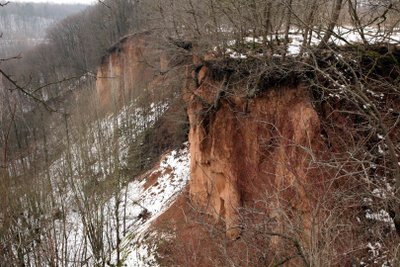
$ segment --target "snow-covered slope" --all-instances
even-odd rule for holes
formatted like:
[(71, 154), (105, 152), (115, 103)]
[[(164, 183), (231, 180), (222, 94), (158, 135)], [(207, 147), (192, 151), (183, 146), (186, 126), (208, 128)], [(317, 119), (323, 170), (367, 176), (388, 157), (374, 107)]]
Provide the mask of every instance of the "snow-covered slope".
[(52, 239), (57, 240), (54, 245), (60, 264), (67, 266), (92, 266), (106, 262), (110, 265), (125, 261), (130, 266), (154, 266), (153, 248), (142, 242), (144, 236), (152, 222), (169, 207), (187, 184), (189, 173), (189, 157), (186, 143), (182, 149), (171, 151), (164, 155), (154, 169), (139, 177), (132, 177), (129, 171), (129, 148), (141, 133), (153, 125), (167, 109), (167, 105), (162, 103), (152, 104), (147, 108), (140, 108), (133, 102), (115, 114), (109, 115), (88, 125), (84, 135), (79, 135), (72, 130), (69, 147), (51, 165), (48, 172), (54, 193), (53, 202), (56, 208), (52, 217), (53, 222), (48, 230)]
[[(189, 157), (187, 144), (180, 150), (173, 150), (163, 156), (159, 166), (148, 172), (144, 175), (129, 183), (103, 204), (99, 206), (98, 215), (104, 217), (101, 221), (103, 230), (100, 234), (104, 243), (103, 249), (109, 266), (113, 266), (119, 261), (125, 266), (157, 266), (155, 259), (155, 244), (151, 245), (144, 240), (158, 234), (154, 232), (150, 234), (149, 229), (152, 223), (165, 211), (170, 207), (185, 187), (189, 178)], [(68, 236), (67, 240), (68, 246), (68, 257), (72, 260), (83, 251), (88, 251), (87, 262), (82, 266), (94, 266), (97, 262), (92, 242), (88, 241), (88, 228), (88, 218), (84, 217), (77, 211), (78, 207), (74, 207), (67, 215), (66, 224)], [(64, 226), (60, 224), (60, 230)]]
[[(155, 255), (156, 248), (154, 244), (150, 244), (145, 241), (145, 238), (159, 236), (154, 232), (150, 233), (149, 228), (154, 220), (158, 218), (163, 212), (167, 210), (182, 191), (186, 185), (189, 178), (189, 157), (187, 144), (184, 149), (172, 151), (166, 155), (161, 162), (159, 167), (149, 172), (142, 181), (135, 181), (129, 184), (126, 189), (127, 195), (129, 196), (121, 212), (126, 209), (127, 227), (127, 234), (123, 239), (121, 246), (121, 258), (124, 266), (156, 266)], [(154, 177), (158, 178), (146, 189), (146, 184), (149, 182), (148, 177)], [(113, 256), (112, 263), (116, 263), (116, 251)]]

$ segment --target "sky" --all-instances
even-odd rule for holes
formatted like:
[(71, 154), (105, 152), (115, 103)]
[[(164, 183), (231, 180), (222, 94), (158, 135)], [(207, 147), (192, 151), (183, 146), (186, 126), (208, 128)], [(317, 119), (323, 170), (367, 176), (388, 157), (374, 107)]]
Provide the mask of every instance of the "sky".
[[(92, 4), (97, 2), (97, 0), (8, 0), (11, 2), (33, 2), (37, 3), (42, 2), (55, 3), (57, 3), (62, 4), (60, 3), (67, 4), (73, 4), (77, 3), (86, 4)], [(0, 0), (0, 1), (1, 3), (2, 1)]]

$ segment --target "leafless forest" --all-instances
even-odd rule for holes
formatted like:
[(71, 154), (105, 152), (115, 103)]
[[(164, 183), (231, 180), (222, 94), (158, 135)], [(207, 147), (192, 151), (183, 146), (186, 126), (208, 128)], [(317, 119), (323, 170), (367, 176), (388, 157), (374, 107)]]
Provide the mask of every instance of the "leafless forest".
[[(0, 266), (125, 266), (124, 242), (133, 236), (129, 229), (127, 185), (154, 167), (163, 153), (180, 148), (187, 140), (189, 124), (182, 94), (187, 73), (195, 72), (200, 62), (210, 60), (216, 77), (223, 84), (212, 104), (204, 103), (204, 113), (217, 112), (220, 101), (241, 97), (253, 99), (262, 94), (266, 88), (301, 84), (308, 88), (312, 104), (321, 120), (320, 137), (324, 141), (319, 152), (303, 147), (310, 171), (326, 179), (319, 186), (324, 189), (312, 218), (311, 234), (306, 242), (292, 211), (279, 211), (285, 219), (284, 232), (271, 231), (268, 220), (256, 223), (250, 219), (261, 212), (245, 206), (240, 212), (240, 223), (245, 230), (241, 241), (250, 252), (247, 261), (233, 256), (226, 239), (215, 234), (216, 266), (400, 266), (400, 0), (100, 0), (96, 4), (63, 19), (50, 27), (37, 45), (22, 51), (15, 49), (1, 55), (0, 68)], [(161, 82), (150, 91), (148, 84), (102, 106), (96, 96), (96, 83), (109, 77), (98, 77), (97, 72), (107, 56), (117, 49), (119, 40), (135, 34), (147, 34), (150, 41), (146, 45), (156, 52), (147, 56), (144, 63)], [(158, 264), (162, 266), (196, 266), (196, 254), (176, 245), (170, 250), (160, 240)], [(219, 233), (220, 227), (199, 219), (198, 224), (210, 233)], [(159, 64), (160, 54), (170, 60), (167, 69)], [(271, 259), (267, 249), (276, 244), (276, 258)], [(0, 12), (12, 7), (2, 0)], [(139, 205), (142, 210), (140, 217), (145, 217), (147, 209)], [(259, 203), (268, 202), (266, 195)], [(5, 32), (0, 38), (7, 40)]]

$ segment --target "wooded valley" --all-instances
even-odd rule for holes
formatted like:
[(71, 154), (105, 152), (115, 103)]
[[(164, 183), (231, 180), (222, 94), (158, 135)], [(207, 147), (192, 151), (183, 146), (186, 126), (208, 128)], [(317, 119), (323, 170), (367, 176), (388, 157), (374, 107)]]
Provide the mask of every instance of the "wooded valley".
[(0, 266), (394, 266), (400, 265), (400, 0), (100, 0), (92, 6), (1, 3), (0, 12), (0, 75)]

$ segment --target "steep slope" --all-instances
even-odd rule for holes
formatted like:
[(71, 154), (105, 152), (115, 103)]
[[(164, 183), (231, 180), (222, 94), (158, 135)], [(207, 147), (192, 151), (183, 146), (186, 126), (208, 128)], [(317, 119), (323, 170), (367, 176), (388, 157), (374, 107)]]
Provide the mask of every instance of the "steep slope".
[(118, 108), (133, 99), (139, 99), (147, 96), (146, 101), (157, 102), (163, 99), (166, 95), (166, 93), (156, 89), (162, 82), (163, 71), (168, 67), (168, 62), (161, 50), (156, 47), (149, 32), (145, 32), (137, 34), (126, 36), (108, 50), (108, 54), (103, 57), (102, 62), (98, 70), (97, 75), (96, 90), (100, 101), (100, 105), (104, 108)]
[[(147, 234), (147, 240), (136, 239), (136, 250), (142, 241), (151, 244), (151, 258), (164, 266), (224, 266), (234, 262), (242, 266), (263, 266), (273, 264), (286, 264), (290, 266), (338, 264), (350, 264), (356, 257), (358, 262), (372, 262), (379, 258), (366, 256), (376, 242), (375, 237), (353, 236), (353, 243), (342, 244), (345, 236), (364, 229), (371, 221), (377, 222), (375, 227), (386, 228), (389, 234), (384, 237), (390, 242), (394, 227), (393, 221), (385, 210), (384, 217), (375, 216), (370, 209), (362, 212), (356, 201), (362, 201), (360, 195), (371, 194), (372, 189), (363, 187), (357, 171), (358, 160), (347, 152), (352, 147), (343, 138), (343, 124), (352, 138), (361, 138), (356, 127), (363, 119), (335, 113), (337, 109), (345, 108), (352, 112), (346, 93), (353, 93), (336, 84), (317, 90), (304, 80), (304, 74), (309, 75), (310, 70), (302, 69), (297, 73), (290, 64), (257, 73), (257, 62), (253, 66), (251, 60), (232, 59), (233, 65), (242, 64), (244, 69), (234, 69), (225, 66), (223, 61), (210, 58), (203, 60), (195, 55), (193, 64), (185, 61), (178, 63), (180, 72), (186, 64), (185, 78), (174, 82), (175, 90), (183, 90), (190, 124), (189, 138), (190, 164), (190, 178), (187, 194), (176, 194), (176, 201), (169, 202), (168, 207), (152, 223), (151, 230), (159, 234)], [(171, 84), (173, 77), (166, 75), (171, 65), (156, 49), (150, 47), (147, 35), (136, 35), (123, 40), (121, 45), (115, 46), (99, 71), (99, 75), (112, 78), (98, 81), (98, 92), (104, 105), (122, 99), (124, 94), (144, 82), (153, 90), (165, 88), (165, 84)], [(322, 101), (316, 100), (323, 90), (341, 91), (330, 94)], [(348, 253), (358, 246), (363, 247), (350, 257), (336, 258), (342, 253)], [(157, 68), (149, 67), (148, 58), (156, 58)], [(357, 188), (344, 198), (339, 196), (348, 188)], [(368, 146), (359, 146), (360, 156), (368, 152)], [(130, 265), (138, 259), (130, 255)], [(343, 234), (337, 234), (335, 229), (343, 229)], [(377, 255), (388, 253), (381, 249)], [(375, 190), (385, 190), (377, 185)], [(384, 265), (388, 261), (380, 260)]]
[[(183, 144), (186, 140), (185, 130), (179, 131), (186, 122), (186, 115), (181, 118), (175, 115), (186, 112), (178, 104), (180, 87), (175, 91), (156, 86), (166, 79), (165, 85), (169, 85), (168, 75), (157, 74), (157, 64), (161, 64), (157, 53), (150, 54), (156, 63), (150, 66), (145, 56), (147, 52), (143, 42), (149, 43), (145, 33), (122, 40), (118, 47), (129, 45), (129, 50), (112, 50), (105, 57), (98, 73), (114, 77), (98, 77), (96, 90), (86, 87), (68, 92), (69, 101), (65, 106), (69, 109), (61, 109), (48, 118), (51, 129), (52, 136), (43, 136), (45, 145), (36, 147), (38, 151), (43, 148), (45, 156), (36, 159), (43, 163), (43, 167), (24, 165), (25, 158), (10, 171), (11, 178), (30, 190), (20, 192), (28, 200), (23, 205), (32, 205), (32, 209), (21, 207), (21, 212), (10, 210), (10, 222), (15, 218), (14, 226), (10, 232), (9, 240), (18, 240), (26, 245), (16, 250), (8, 249), (1, 234), (0, 252), (2, 260), (0, 266), (14, 266), (18, 263), (35, 266), (102, 266), (116, 264), (121, 265), (128, 260), (129, 266), (143, 266), (146, 261), (153, 261), (154, 255), (148, 255), (146, 241), (142, 242), (152, 221), (173, 202), (177, 194), (186, 186), (188, 169), (187, 149)], [(29, 228), (35, 231), (25, 231), (22, 237), (20, 230)], [(139, 260), (137, 253), (145, 253)], [(174, 79), (181, 76), (174, 74)], [(122, 72), (116, 73), (116, 68)]]
[(125, 222), (127, 226), (126, 231), (127, 235), (123, 237), (120, 250), (120, 257), (115, 251), (110, 262), (116, 264), (118, 256), (124, 266), (157, 266), (157, 251), (160, 239), (167, 237), (162, 232), (158, 232), (156, 228), (151, 228), (151, 226), (158, 218), (162, 214), (171, 206), (187, 185), (189, 174), (189, 157), (187, 147), (177, 151), (175, 150), (168, 153), (161, 159), (158, 168), (157, 166), (142, 176), (142, 180), (130, 183), (124, 190), (129, 199), (121, 210), (121, 216), (125, 215), (129, 219)]
[[(267, 62), (257, 59), (215, 59), (210, 55), (202, 60), (191, 47), (172, 40), (175, 50), (162, 50), (154, 44), (152, 33), (146, 32), (125, 37), (109, 50), (98, 70), (95, 100), (100, 116), (96, 112), (93, 126), (86, 120), (79, 120), (85, 108), (73, 119), (88, 128), (83, 137), (68, 137), (67, 145), (72, 149), (51, 166), (51, 176), (58, 180), (54, 187), (65, 188), (67, 197), (56, 200), (66, 207), (64, 215), (70, 226), (65, 232), (59, 222), (55, 223), (59, 230), (56, 234), (61, 238), (64, 232), (69, 235), (68, 244), (59, 248), (72, 252), (66, 257), (81, 262), (87, 254), (89, 263), (125, 264), (129, 266), (228, 266), (231, 261), (240, 266), (262, 266), (283, 263), (290, 266), (314, 265), (321, 266), (376, 260), (366, 256), (379, 243), (375, 236), (354, 235), (352, 243), (343, 244), (346, 235), (361, 232), (373, 221), (375, 231), (387, 232), (383, 236), (390, 241), (394, 226), (388, 210), (384, 205), (370, 205), (378, 195), (391, 195), (392, 181), (386, 178), (384, 187), (377, 183), (365, 189), (363, 180), (382, 159), (372, 154), (377, 150), (385, 155), (384, 137), (378, 137), (378, 145), (369, 143), (356, 127), (369, 121), (355, 112), (344, 87), (328, 83), (324, 89), (312, 87), (306, 79), (317, 79), (314, 70), (299, 68), (288, 60), (275, 67), (279, 60)], [(78, 182), (77, 188), (63, 184), (64, 173), (57, 174), (72, 161), (71, 169), (66, 173)], [(384, 92), (366, 91), (380, 103), (386, 99)], [(181, 149), (186, 137), (186, 116), (190, 123), (188, 148)], [(356, 253), (342, 259), (337, 256), (353, 251), (355, 247), (361, 247)], [(360, 162), (372, 166), (358, 171)], [(349, 116), (336, 111), (343, 109), (351, 112)], [(388, 122), (395, 120), (386, 109)], [(374, 172), (379, 179), (384, 174), (379, 170)], [(87, 162), (80, 161), (81, 154), (88, 158)], [(379, 255), (388, 254), (388, 250), (381, 249)], [(327, 91), (322, 102), (317, 99)], [(91, 223), (100, 229), (93, 232)], [(86, 210), (86, 202), (93, 206)], [(389, 103), (395, 103), (395, 100), (387, 98)], [(376, 134), (365, 130), (366, 135)], [(341, 60), (332, 56), (329, 60)], [(359, 145), (352, 148), (350, 142)], [(342, 138), (347, 133), (351, 138)], [(156, 164), (162, 154), (161, 163)], [(101, 119), (103, 111), (107, 115)]]

